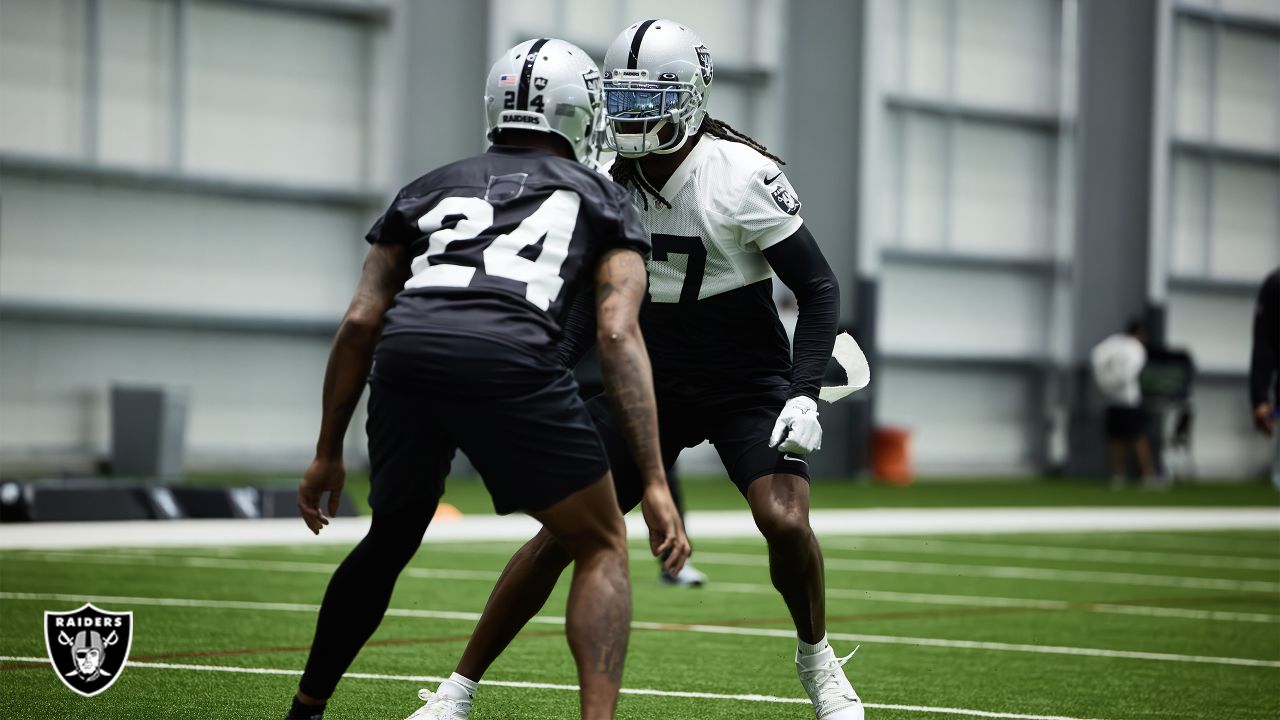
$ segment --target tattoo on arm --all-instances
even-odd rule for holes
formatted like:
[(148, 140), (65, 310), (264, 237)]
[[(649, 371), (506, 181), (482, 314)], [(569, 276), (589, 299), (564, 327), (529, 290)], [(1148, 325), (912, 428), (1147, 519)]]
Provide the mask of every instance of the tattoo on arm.
[(658, 437), (657, 414), (650, 363), (638, 323), (639, 308), (646, 291), (646, 277), (643, 259), (635, 251), (618, 249), (606, 254), (597, 269), (598, 346), (605, 387), (622, 426), (634, 458), (646, 479), (660, 477), (662, 461)]
[(350, 305), (340, 325), (331, 350), (324, 378), (321, 427), (317, 448), (317, 455), (341, 457), (342, 441), (358, 402), (372, 364), (372, 352), (381, 333), (383, 316), (408, 277), (408, 251), (404, 245), (373, 245), (366, 256), (361, 277)]

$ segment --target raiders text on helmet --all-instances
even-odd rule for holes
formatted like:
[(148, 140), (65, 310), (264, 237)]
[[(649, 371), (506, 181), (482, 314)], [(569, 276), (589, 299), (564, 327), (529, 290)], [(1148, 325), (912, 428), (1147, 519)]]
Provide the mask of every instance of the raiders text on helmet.
[[(606, 143), (624, 157), (637, 157), (653, 152), (663, 154), (677, 151), (699, 127), (706, 112), (709, 89), (713, 76), (711, 53), (693, 30), (672, 19), (644, 20), (627, 28), (615, 39), (605, 55), (604, 78), (606, 112)], [(664, 141), (660, 139), (660, 132), (669, 124), (676, 129), (672, 137)]]
[(491, 141), (500, 129), (532, 130), (557, 134), (566, 139), (580, 162), (591, 160), (596, 154), (601, 102), (599, 69), (587, 54), (579, 48), (563, 40), (543, 38), (523, 42), (507, 51), (493, 66), (488, 77), (485, 99), (487, 124)]

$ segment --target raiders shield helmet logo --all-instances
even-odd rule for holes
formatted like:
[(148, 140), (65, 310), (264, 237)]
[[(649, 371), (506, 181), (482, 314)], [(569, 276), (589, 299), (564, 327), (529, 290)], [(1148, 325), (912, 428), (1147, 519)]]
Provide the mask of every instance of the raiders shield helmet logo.
[(45, 612), (45, 641), (49, 656), (58, 677), (68, 688), (85, 697), (92, 697), (105, 691), (117, 680), (127, 661), (131, 646), (133, 619), (133, 612), (118, 613), (103, 611), (87, 603), (78, 610), (67, 612)]
[(713, 63), (709, 49), (704, 45), (695, 46), (695, 51), (698, 56), (701, 73), (704, 83), (709, 86), (713, 79), (714, 70)]
[(536, 89), (540, 91), (545, 90), (548, 85), (548, 79), (545, 77), (534, 77), (534, 85)]
[(789, 215), (794, 215), (800, 210), (800, 203), (798, 199), (788, 188), (780, 184), (772, 191), (771, 195), (779, 209)]

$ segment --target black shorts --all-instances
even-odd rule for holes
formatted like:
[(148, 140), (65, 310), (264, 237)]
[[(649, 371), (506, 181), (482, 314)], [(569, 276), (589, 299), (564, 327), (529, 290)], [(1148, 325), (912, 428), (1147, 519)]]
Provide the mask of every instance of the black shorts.
[[(660, 445), (665, 466), (670, 469), (683, 449), (696, 446), (705, 440), (711, 442), (717, 451), (730, 478), (745, 497), (749, 485), (757, 478), (771, 474), (793, 474), (809, 480), (807, 461), (795, 455), (785, 455), (768, 446), (769, 436), (786, 399), (782, 395), (762, 394), (753, 404), (719, 407), (658, 399)], [(643, 480), (631, 454), (625, 435), (617, 422), (607, 396), (599, 395), (588, 401), (587, 406), (607, 450), (620, 506), (626, 512), (638, 505), (643, 497)]]
[(384, 337), (377, 348), (371, 377), (367, 427), (371, 468), (370, 504), (373, 510), (415, 507), (432, 513), (444, 489), (444, 481), (456, 448), (464, 451), (481, 476), (499, 514), (545, 509), (602, 478), (609, 471), (606, 454), (571, 375), (550, 354), (546, 357), (483, 339), (417, 334), (401, 334)]
[(1145, 415), (1140, 407), (1113, 406), (1107, 406), (1105, 420), (1105, 432), (1108, 440), (1123, 441), (1129, 441), (1137, 439), (1145, 433)]

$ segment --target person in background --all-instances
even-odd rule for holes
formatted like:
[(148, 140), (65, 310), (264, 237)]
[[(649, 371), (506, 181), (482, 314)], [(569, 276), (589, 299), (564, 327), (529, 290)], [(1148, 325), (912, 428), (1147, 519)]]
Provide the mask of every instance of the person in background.
[(1146, 363), (1145, 335), (1141, 323), (1135, 320), (1130, 323), (1125, 332), (1110, 335), (1092, 349), (1090, 359), (1095, 382), (1106, 399), (1105, 430), (1113, 487), (1123, 487), (1126, 477), (1126, 450), (1131, 449), (1135, 455), (1145, 484), (1152, 485), (1159, 484), (1150, 444), (1146, 431), (1139, 377)]
[(1252, 349), (1249, 382), (1250, 398), (1254, 422), (1259, 431), (1272, 439), (1274, 448), (1271, 472), (1272, 484), (1280, 490), (1280, 438), (1275, 431), (1277, 412), (1280, 407), (1280, 383), (1275, 382), (1280, 369), (1280, 268), (1276, 268), (1266, 277), (1259, 292), (1254, 318)]

